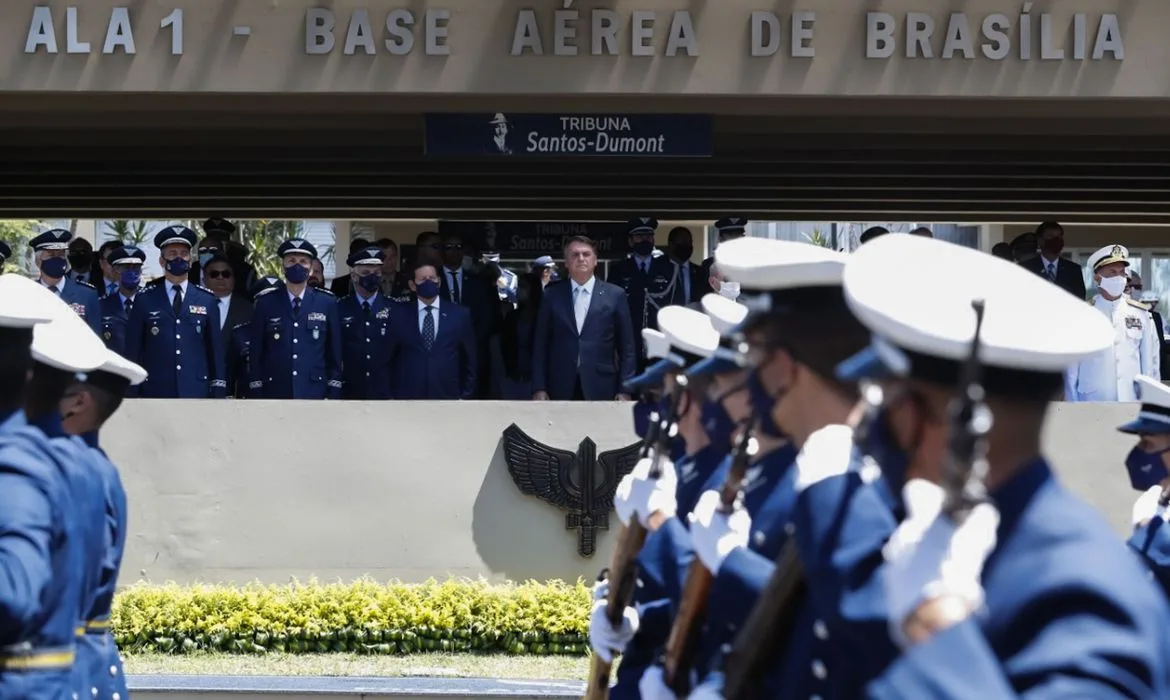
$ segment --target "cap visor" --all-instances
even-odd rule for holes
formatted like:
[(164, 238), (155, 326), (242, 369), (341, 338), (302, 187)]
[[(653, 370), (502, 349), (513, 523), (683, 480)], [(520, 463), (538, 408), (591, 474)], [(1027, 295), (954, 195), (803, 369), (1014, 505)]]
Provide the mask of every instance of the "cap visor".
[(671, 359), (667, 358), (659, 361), (647, 368), (642, 374), (632, 378), (626, 382), (625, 387), (632, 390), (639, 390), (661, 385), (663, 382), (667, 373), (680, 368), (679, 363)]
[(734, 359), (732, 351), (721, 348), (715, 354), (694, 364), (686, 371), (686, 375), (690, 377), (708, 376), (733, 372), (743, 369), (742, 365)]
[(894, 376), (894, 372), (884, 363), (877, 350), (873, 346), (869, 346), (837, 365), (835, 373), (839, 380), (847, 382), (855, 382), (865, 379), (881, 379)]
[(1140, 417), (1117, 428), (1119, 432), (1130, 434), (1163, 434), (1170, 433), (1170, 424)]

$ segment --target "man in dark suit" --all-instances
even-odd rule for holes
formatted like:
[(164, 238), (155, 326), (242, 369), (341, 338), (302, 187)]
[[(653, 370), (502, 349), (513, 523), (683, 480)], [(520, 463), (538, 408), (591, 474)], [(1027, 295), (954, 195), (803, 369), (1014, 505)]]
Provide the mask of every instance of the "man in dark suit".
[(221, 334), (226, 352), (231, 340), (231, 331), (240, 324), (247, 323), (251, 320), (254, 308), (253, 303), (246, 295), (235, 294), (234, 269), (226, 256), (216, 252), (202, 267), (203, 286), (211, 290), (217, 298), (220, 315)]
[(598, 280), (594, 274), (597, 263), (595, 242), (583, 236), (573, 236), (567, 240), (564, 251), (565, 261), (570, 279), (547, 285), (537, 319), (533, 341), (532, 381), (535, 400), (630, 400), (622, 391), (623, 384), (635, 374), (635, 334), (626, 293), (616, 285)]
[[(717, 233), (717, 245), (727, 241), (745, 237), (748, 219), (744, 217), (725, 217), (716, 221), (713, 225)], [(712, 267), (714, 263), (714, 255), (705, 259), (701, 264), (701, 277), (705, 280), (710, 280)], [(718, 291), (712, 287), (708, 281), (707, 286), (700, 298), (707, 293), (713, 293)]]
[(682, 288), (680, 304), (688, 305), (699, 302), (708, 291), (708, 285), (707, 276), (700, 265), (690, 262), (694, 252), (692, 232), (688, 228), (679, 226), (672, 229), (668, 237), (668, 255), (679, 267), (679, 284)]
[(1022, 267), (1042, 276), (1082, 300), (1086, 298), (1086, 290), (1083, 270), (1079, 265), (1060, 256), (1064, 246), (1064, 230), (1058, 222), (1047, 221), (1040, 224), (1035, 231), (1040, 248), (1040, 254), (1033, 257), (1024, 259), (1019, 263)]
[(629, 221), (629, 244), (634, 253), (629, 258), (610, 264), (607, 281), (622, 288), (627, 297), (634, 336), (636, 370), (642, 371), (646, 364), (642, 344), (641, 330), (645, 328), (657, 328), (657, 310), (665, 306), (684, 303), (679, 266), (667, 256), (655, 255), (655, 232), (659, 223), (654, 217), (636, 217)]
[(465, 307), (444, 300), (441, 296), (440, 273), (433, 264), (424, 262), (415, 266), (410, 284), (416, 298), (413, 302), (405, 302), (390, 311), (391, 324), (389, 350), (393, 375), (392, 384), (395, 398), (411, 400), (456, 400), (473, 398), (476, 387), (476, 369), (477, 365), (475, 335), (470, 313)]
[(441, 296), (445, 301), (465, 307), (470, 313), (476, 340), (476, 356), (479, 363), (476, 373), (477, 383), (475, 398), (489, 398), (491, 382), (490, 369), (490, 349), (492, 337), (498, 332), (502, 319), (497, 288), (481, 274), (464, 268), (464, 258), (473, 251), (458, 234), (448, 234), (442, 241)]
[(217, 241), (219, 250), (227, 257), (233, 269), (235, 286), (234, 293), (243, 296), (249, 296), (250, 288), (257, 279), (256, 271), (252, 265), (247, 262), (248, 250), (242, 243), (237, 242), (232, 239), (236, 229), (235, 224), (220, 217), (212, 217), (203, 222), (202, 227), (208, 240), (203, 241), (205, 245), (211, 240)]

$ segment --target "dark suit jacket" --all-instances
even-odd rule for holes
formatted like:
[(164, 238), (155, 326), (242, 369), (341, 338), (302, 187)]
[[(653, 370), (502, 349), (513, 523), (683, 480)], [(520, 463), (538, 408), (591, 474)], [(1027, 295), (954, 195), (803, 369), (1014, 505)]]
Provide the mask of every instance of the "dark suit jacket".
[(395, 399), (455, 400), (472, 398), (476, 387), (476, 342), (470, 314), (466, 308), (443, 300), (439, 305), (437, 333), (432, 348), (428, 351), (424, 345), (420, 329), (420, 318), (417, 301), (395, 302), (390, 312), (390, 361), (393, 369), (392, 390)]
[(572, 298), (572, 283), (567, 279), (546, 286), (536, 324), (533, 343), (533, 392), (546, 391), (552, 400), (572, 400), (578, 375), (585, 400), (613, 400), (620, 391), (623, 383), (635, 374), (635, 354), (634, 333), (627, 297), (622, 288), (597, 279), (595, 284), (581, 334), (577, 330)]
[[(1082, 268), (1075, 263), (1064, 258), (1059, 258), (1057, 262), (1057, 272), (1055, 284), (1082, 300), (1086, 299), (1086, 290)], [(1022, 267), (1042, 276), (1046, 276), (1045, 270), (1047, 263), (1041, 254), (1020, 263)]]
[(228, 309), (227, 318), (224, 323), (222, 335), (225, 348), (225, 353), (231, 342), (232, 330), (237, 326), (251, 321), (254, 310), (254, 303), (245, 296), (233, 293)]
[(712, 267), (714, 266), (714, 260), (713, 256), (705, 259), (700, 265), (701, 274), (704, 288), (704, 294), (709, 293), (714, 293), (715, 291), (710, 285), (710, 279)]

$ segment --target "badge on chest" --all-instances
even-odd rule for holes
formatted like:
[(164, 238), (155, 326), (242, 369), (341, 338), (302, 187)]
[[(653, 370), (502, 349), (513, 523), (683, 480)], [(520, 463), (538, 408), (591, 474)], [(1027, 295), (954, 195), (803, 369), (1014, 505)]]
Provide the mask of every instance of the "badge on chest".
[(1127, 330), (1133, 329), (1140, 330), (1142, 329), (1142, 322), (1140, 318), (1136, 316), (1125, 316), (1125, 325)]

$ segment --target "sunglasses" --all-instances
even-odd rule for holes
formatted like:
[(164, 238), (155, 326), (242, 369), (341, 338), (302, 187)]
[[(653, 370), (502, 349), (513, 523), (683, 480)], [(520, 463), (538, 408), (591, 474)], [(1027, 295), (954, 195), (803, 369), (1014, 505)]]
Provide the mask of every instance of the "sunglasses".
[(209, 279), (230, 279), (233, 275), (231, 270), (211, 270), (206, 273)]
[(461, 244), (448, 244), (442, 247), (447, 250), (461, 250), (465, 247)]

